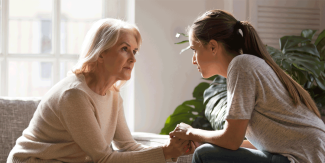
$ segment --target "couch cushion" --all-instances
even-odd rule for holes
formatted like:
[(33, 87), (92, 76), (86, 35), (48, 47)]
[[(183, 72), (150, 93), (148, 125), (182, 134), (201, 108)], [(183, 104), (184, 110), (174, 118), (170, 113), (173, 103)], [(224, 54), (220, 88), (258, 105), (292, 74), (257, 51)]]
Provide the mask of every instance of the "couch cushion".
[(0, 97), (0, 132), (1, 136), (0, 141), (0, 162), (6, 162), (8, 156), (11, 150), (14, 146), (17, 138), (21, 136), (23, 131), (28, 125), (39, 103), (41, 98), (18, 98)]

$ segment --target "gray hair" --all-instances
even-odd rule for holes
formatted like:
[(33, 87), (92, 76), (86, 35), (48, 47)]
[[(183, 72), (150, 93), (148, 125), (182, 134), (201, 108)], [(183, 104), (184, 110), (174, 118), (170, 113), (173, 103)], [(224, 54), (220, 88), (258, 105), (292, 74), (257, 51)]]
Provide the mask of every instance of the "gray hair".
[[(82, 45), (82, 49), (77, 64), (73, 67), (72, 72), (77, 75), (82, 73), (86, 73), (93, 72), (96, 68), (97, 64), (97, 60), (100, 54), (112, 47), (116, 44), (118, 40), (121, 33), (122, 32), (127, 30), (133, 32), (137, 42), (138, 46), (140, 46), (142, 42), (142, 39), (137, 26), (118, 19), (107, 18), (105, 19), (101, 19), (94, 23), (88, 32), (86, 36)], [(113, 87), (117, 90), (126, 82), (121, 80), (120, 82), (114, 84)]]

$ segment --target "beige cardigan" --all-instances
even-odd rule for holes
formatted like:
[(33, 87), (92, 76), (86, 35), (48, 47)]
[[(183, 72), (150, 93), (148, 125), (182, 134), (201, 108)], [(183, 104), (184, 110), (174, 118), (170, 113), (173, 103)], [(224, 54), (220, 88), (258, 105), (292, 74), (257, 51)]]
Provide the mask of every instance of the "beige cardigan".
[[(105, 96), (101, 96), (92, 91), (86, 84), (84, 76), (82, 75), (72, 75), (64, 79), (57, 84), (44, 96), (37, 109), (28, 127), (23, 131), (23, 135), (18, 139), (15, 146), (10, 153), (7, 161), (8, 163), (15, 162), (99, 162), (122, 163), (163, 163), (165, 160), (162, 148), (158, 147), (147, 149), (139, 143), (136, 143), (132, 137), (125, 120), (124, 111), (122, 104), (122, 99), (117, 91), (111, 90), (108, 91)], [(112, 141), (120, 151), (114, 151), (111, 146)]]

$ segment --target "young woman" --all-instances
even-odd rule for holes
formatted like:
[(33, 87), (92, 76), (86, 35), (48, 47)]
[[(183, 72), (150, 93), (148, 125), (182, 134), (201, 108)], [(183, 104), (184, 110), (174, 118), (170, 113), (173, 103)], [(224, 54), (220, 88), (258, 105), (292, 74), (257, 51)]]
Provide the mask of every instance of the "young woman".
[[(226, 125), (223, 130), (213, 131), (206, 131), (194, 128), (184, 123), (179, 124), (169, 136), (183, 139), (206, 143), (197, 148), (193, 156), (193, 163), (215, 163), (219, 162), (226, 163), (289, 163), (320, 163), (325, 162), (325, 126), (320, 118), (320, 114), (310, 95), (297, 83), (291, 78), (273, 61), (252, 25), (246, 21), (237, 21), (230, 13), (220, 10), (211, 10), (199, 17), (189, 29), (190, 46), (194, 53), (192, 60), (205, 79), (217, 74), (227, 78), (227, 106)], [(246, 135), (247, 140), (242, 141)], [(239, 34), (241, 29), (243, 35)]]
[[(103, 19), (95, 23), (86, 36), (80, 58), (73, 72), (74, 73), (58, 83), (43, 97), (27, 129), (24, 130), (23, 134), (17, 141), (15, 146), (10, 153), (8, 158), (7, 163), (18, 162), (42, 162), (46, 163), (69, 162), (133, 163), (163, 163), (172, 158), (176, 158), (184, 153), (190, 148), (188, 140), (185, 140), (173, 138), (163, 146), (148, 148), (140, 144), (136, 143), (132, 137), (125, 120), (121, 97), (119, 93), (119, 89), (125, 81), (130, 79), (132, 70), (136, 61), (135, 56), (141, 44), (141, 36), (136, 26), (116, 19)], [(115, 144), (119, 151), (113, 151), (111, 143)], [(195, 152), (192, 147), (188, 153)]]

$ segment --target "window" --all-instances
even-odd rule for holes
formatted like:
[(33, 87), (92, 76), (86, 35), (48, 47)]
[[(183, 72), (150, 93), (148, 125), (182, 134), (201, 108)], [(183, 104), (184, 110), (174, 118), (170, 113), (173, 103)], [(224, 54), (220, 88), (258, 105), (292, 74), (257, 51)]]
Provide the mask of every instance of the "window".
[(324, 19), (325, 3), (321, 1), (315, 0), (310, 1), (308, 0), (265, 0), (261, 1), (257, 0), (250, 0), (250, 17), (251, 21), (256, 28), (263, 42), (268, 45), (276, 48), (280, 50), (279, 42), (279, 38), (286, 35), (300, 35), (303, 29), (309, 29), (318, 30), (314, 36), (313, 41), (317, 38), (319, 34), (325, 27), (322, 23)]
[(0, 73), (1, 79), (0, 96), (7, 96), (22, 97), (31, 96), (43, 96), (54, 84), (63, 79), (77, 61), (78, 57), (84, 37), (94, 21), (102, 18), (104, 14), (102, 10), (105, 0), (1, 0), (1, 15), (0, 13), (1, 22), (0, 27), (1, 31), (0, 58)]

